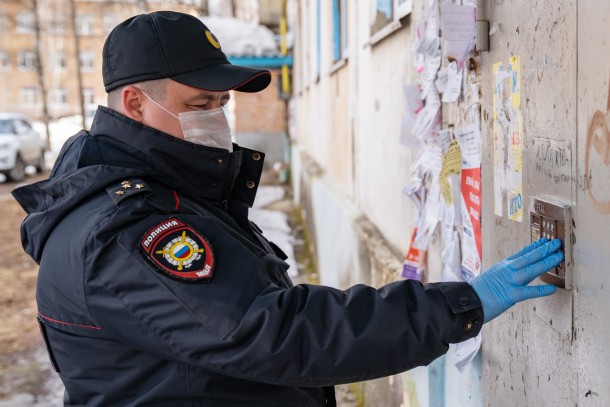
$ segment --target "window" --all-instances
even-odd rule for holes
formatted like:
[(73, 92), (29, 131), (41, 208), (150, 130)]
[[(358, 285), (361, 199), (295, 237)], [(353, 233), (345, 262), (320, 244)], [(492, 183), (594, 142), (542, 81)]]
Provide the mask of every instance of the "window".
[(103, 15), (103, 21), (104, 31), (105, 33), (109, 33), (114, 27), (120, 23), (120, 21), (117, 15), (113, 14)]
[(412, 4), (412, 0), (395, 0), (396, 14), (397, 19), (398, 19), (402, 18), (411, 13), (413, 8)]
[(10, 68), (10, 59), (9, 54), (8, 52), (4, 50), (0, 50), (0, 70), (9, 70)]
[(333, 63), (347, 58), (347, 0), (333, 0)]
[(302, 7), (303, 8), (301, 25), (302, 31), (302, 65), (301, 65), (303, 77), (303, 84), (305, 88), (310, 84), (311, 80), (310, 74), (311, 64), (311, 39), (310, 35), (311, 29), (311, 16), (310, 1), (304, 1)]
[(18, 62), (19, 68), (20, 70), (29, 71), (35, 70), (37, 66), (37, 61), (36, 54), (31, 51), (19, 51)]
[(5, 15), (0, 15), (0, 32), (5, 32), (9, 30), (9, 18)]
[(412, 10), (412, 0), (371, 0), (370, 27), (370, 33), (374, 42), (384, 37), (399, 28), (401, 25), (399, 20), (409, 14)]
[(14, 126), (13, 124), (13, 120), (9, 119), (4, 119), (0, 120), (0, 133), (7, 133), (11, 134), (15, 132)]
[(20, 33), (29, 34), (34, 33), (34, 17), (33, 13), (29, 12), (22, 12), (17, 14), (16, 27), (17, 32)]
[(63, 88), (55, 88), (57, 89), (52, 89), (50, 93), (50, 103), (53, 105), (63, 105), (67, 104), (67, 93), (65, 89)]
[(18, 134), (28, 134), (32, 129), (32, 127), (26, 121), (19, 119), (15, 120), (14, 120), (13, 124), (16, 132)]
[(52, 67), (54, 71), (62, 71), (66, 69), (67, 63), (67, 58), (65, 53), (63, 52), (58, 52), (53, 55), (53, 63)]
[(26, 106), (31, 106), (36, 104), (37, 102), (37, 89), (34, 87), (24, 87), (20, 89), (20, 98), (21, 104), (25, 105)]
[(93, 35), (93, 16), (88, 14), (80, 14), (82, 15), (77, 15), (76, 20), (76, 30), (78, 35)]
[(94, 93), (94, 89), (92, 88), (83, 88), (83, 98), (85, 106), (94, 104), (95, 95)]
[(79, 53), (80, 69), (83, 71), (93, 71), (94, 69), (94, 53), (90, 51), (83, 51)]
[(389, 24), (393, 21), (393, 0), (375, 0), (375, 6), (373, 12), (371, 16), (371, 22), (370, 26), (371, 30), (371, 35), (376, 33)]

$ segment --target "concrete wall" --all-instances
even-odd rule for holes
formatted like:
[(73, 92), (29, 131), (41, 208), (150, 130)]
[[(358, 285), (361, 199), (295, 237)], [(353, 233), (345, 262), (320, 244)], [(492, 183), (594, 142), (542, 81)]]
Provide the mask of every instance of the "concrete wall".
[[(610, 230), (610, 132), (610, 4), (606, 1), (521, 1), (486, 0), (488, 21), (497, 23), (489, 52), (480, 54), (468, 75), (467, 84), (479, 84), (481, 107), (483, 202), (483, 264), (485, 268), (509, 255), (530, 241), (529, 221), (530, 197), (551, 194), (571, 204), (574, 223), (574, 289), (560, 290), (556, 296), (520, 304), (483, 328), (483, 349), (462, 374), (453, 366), (451, 353), (428, 366), (404, 374), (357, 385), (362, 399), (367, 406), (610, 406), (610, 353), (605, 346), (610, 342), (610, 296), (604, 294), (610, 287), (610, 241), (606, 230)], [(321, 282), (343, 288), (361, 282), (378, 286), (398, 278), (416, 212), (402, 191), (411, 177), (409, 169), (416, 154), (398, 143), (400, 125), (405, 106), (401, 85), (417, 82), (410, 49), (423, 6), (416, 1), (414, 13), (399, 22), (402, 26), (372, 45), (369, 30), (370, 2), (348, 1), (348, 58), (336, 64), (332, 60), (332, 3), (321, 1), (321, 60), (319, 76), (315, 74), (316, 0), (298, 2), (295, 57), (296, 135), (293, 146), (295, 199), (303, 204), (315, 247)], [(494, 214), (493, 64), (517, 55), (521, 61), (521, 106), (524, 139), (523, 170), (524, 219), (520, 223)], [(462, 104), (443, 106), (443, 126), (461, 126), (469, 117)], [(435, 240), (429, 252), (429, 282), (440, 279), (440, 243)], [(537, 153), (542, 145), (565, 157), (561, 163), (550, 161)]]
[[(316, 76), (316, 25), (315, 0), (298, 3), (294, 74), (296, 135), (292, 148), (294, 197), (303, 207), (315, 251), (321, 283), (342, 288), (361, 283), (379, 286), (397, 280), (409, 242), (416, 210), (401, 191), (411, 178), (409, 167), (417, 158), (416, 153), (399, 145), (399, 136), (402, 114), (405, 108), (402, 85), (414, 81), (410, 47), (416, 29), (411, 22), (421, 15), (420, 9), (402, 21), (403, 26), (372, 45), (368, 21), (369, 4), (348, 2), (348, 57), (336, 63), (332, 62), (332, 11), (330, 2), (322, 2), (320, 16), (321, 56), (320, 73)], [(456, 406), (464, 405), (463, 400), (480, 400), (480, 392), (477, 387), (480, 369), (477, 363), (460, 376), (452, 364), (441, 358), (434, 369), (419, 368), (404, 374), (359, 384), (359, 399), (369, 406), (425, 406), (445, 398)], [(440, 279), (440, 246), (434, 242), (430, 257), (430, 280), (435, 281)], [(446, 380), (446, 375), (455, 376), (455, 380)]]
[[(610, 401), (610, 353), (606, 347), (610, 340), (610, 301), (604, 290), (609, 284), (610, 243), (607, 232), (610, 222), (609, 206), (602, 203), (610, 201), (610, 187), (607, 149), (595, 148), (609, 141), (607, 128), (602, 125), (590, 129), (596, 111), (608, 121), (610, 26), (610, 4), (605, 1), (574, 1), (528, 3), (525, 9), (499, 1), (490, 2), (489, 20), (500, 22), (501, 30), (491, 41), (492, 52), (483, 55), (483, 96), (491, 94), (492, 79), (489, 67), (493, 63), (520, 53), (522, 64), (522, 107), (526, 148), (524, 155), (524, 192), (526, 197), (548, 193), (572, 203), (575, 229), (574, 262), (574, 290), (560, 292), (554, 296), (518, 306), (485, 328), (486, 340), (484, 345), (483, 384), (486, 393), (485, 405), (494, 406), (501, 400), (510, 400), (516, 405), (606, 406)], [(484, 199), (484, 219), (496, 219), (484, 224), (484, 261), (488, 266), (528, 242), (527, 221), (516, 223), (493, 215), (493, 198)], [(551, 165), (538, 154), (538, 146), (546, 144), (569, 158), (559, 165)], [(484, 123), (484, 168), (492, 168), (491, 122)], [(484, 189), (491, 190), (493, 181), (490, 171), (484, 171)], [(491, 112), (491, 99), (483, 97), (483, 112)], [(525, 214), (530, 210), (527, 198)]]

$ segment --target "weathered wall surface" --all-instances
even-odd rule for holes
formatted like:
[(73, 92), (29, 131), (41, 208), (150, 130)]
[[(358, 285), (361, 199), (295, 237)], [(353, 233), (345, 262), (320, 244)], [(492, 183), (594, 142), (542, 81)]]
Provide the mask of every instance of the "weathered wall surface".
[[(568, 150), (576, 132), (576, 57), (576, 1), (565, 1), (558, 8), (547, 2), (540, 2), (523, 9), (527, 16), (515, 12), (516, 6), (493, 1), (488, 11), (489, 20), (500, 24), (500, 31), (492, 37), (491, 52), (482, 55), (483, 76), (482, 87), (482, 108), (484, 117), (491, 117), (493, 107), (491, 97), (484, 97), (493, 93), (492, 64), (516, 55), (521, 57), (522, 86), (521, 91), (524, 145), (523, 178), (525, 214), (529, 212), (528, 197), (540, 194), (553, 194), (574, 203), (571, 181), (555, 184), (549, 177), (553, 172), (552, 163), (544, 160), (536, 167), (538, 146), (547, 144)], [(573, 363), (571, 330), (572, 316), (572, 297), (570, 292), (559, 292), (555, 297), (520, 304), (485, 327), (483, 377), (485, 392), (485, 405), (494, 406), (501, 400), (510, 400), (517, 405), (574, 405), (577, 383), (574, 370), (566, 368)], [(491, 119), (483, 122), (484, 143), (483, 178), (484, 194), (483, 234), (485, 267), (505, 257), (529, 241), (527, 216), (521, 224), (493, 214), (493, 132)], [(552, 170), (546, 174), (539, 172), (539, 168)], [(554, 318), (545, 319), (547, 314), (553, 314)]]
[[(561, 198), (572, 205), (575, 241), (574, 289), (570, 291), (561, 290), (552, 297), (521, 304), (485, 327), (483, 374), (484, 405), (497, 406), (499, 400), (511, 400), (511, 405), (609, 405), (610, 354), (605, 346), (610, 340), (609, 300), (603, 289), (609, 285), (610, 241), (607, 234), (610, 216), (602, 203), (609, 200), (610, 190), (607, 148), (595, 148), (608, 144), (608, 132), (601, 122), (592, 124), (593, 117), (607, 117), (610, 38), (610, 7), (607, 2), (545, 1), (536, 3), (492, 1), (488, 11), (490, 21), (500, 22), (500, 31), (492, 37), (491, 52), (482, 55), (482, 105), (484, 117), (490, 116), (492, 85), (491, 64), (521, 55), (523, 133), (525, 144), (523, 163), (525, 218), (522, 224), (494, 216), (493, 199), (487, 192), (484, 196), (484, 218), (494, 221), (484, 221), (484, 262), (487, 266), (503, 258), (529, 241), (527, 215), (530, 209), (529, 197), (547, 194)], [(483, 178), (485, 191), (493, 191), (493, 146), (491, 120), (483, 121), (484, 144)]]
[[(453, 366), (452, 351), (426, 368), (419, 368), (404, 374), (358, 385), (366, 406), (610, 406), (610, 314), (610, 272), (610, 131), (610, 4), (606, 1), (523, 1), (486, 0), (486, 17), (494, 28), (490, 52), (480, 54), (465, 83), (479, 85), (481, 108), (483, 203), (483, 269), (504, 258), (530, 241), (529, 216), (531, 197), (550, 194), (572, 205), (574, 273), (573, 290), (561, 290), (552, 297), (520, 304), (484, 327), (482, 351), (462, 374)], [(332, 11), (330, 5), (321, 8), (321, 59), (319, 75), (312, 74), (315, 12), (315, 1), (299, 2), (300, 13), (309, 16), (298, 21), (311, 27), (296, 32), (309, 38), (298, 38), (295, 71), (296, 135), (293, 158), (299, 170), (294, 172), (295, 198), (304, 205), (314, 244), (322, 283), (344, 288), (356, 283), (380, 285), (397, 278), (416, 211), (401, 191), (411, 178), (409, 167), (417, 157), (397, 142), (405, 106), (402, 85), (417, 82), (410, 49), (424, 5), (418, 3), (409, 17), (401, 20), (402, 27), (371, 45), (369, 30), (370, 4), (348, 1), (348, 57), (339, 64), (332, 63)], [(493, 65), (518, 55), (521, 62), (521, 109), (523, 128), (523, 220), (519, 222), (494, 214)], [(443, 107), (443, 128), (467, 124), (469, 114), (460, 104)], [(440, 279), (440, 244), (437, 239), (428, 253), (429, 280)]]
[(610, 285), (610, 165), (610, 44), (610, 2), (578, 2), (578, 13), (577, 142), (578, 172), (576, 221), (577, 239), (576, 261), (577, 265), (574, 316), (574, 339), (577, 345), (578, 406), (601, 406), (610, 404), (610, 352), (608, 348), (610, 341), (610, 296), (608, 292)]
[[(378, 286), (397, 280), (408, 245), (416, 210), (402, 191), (411, 178), (410, 167), (418, 155), (399, 144), (401, 117), (406, 107), (402, 89), (403, 84), (414, 82), (415, 73), (409, 45), (415, 36), (414, 22), (422, 13), (420, 4), (408, 18), (402, 21), (403, 27), (375, 43), (371, 44), (368, 21), (369, 4), (348, 2), (348, 35), (347, 58), (337, 63), (332, 63), (332, 44), (327, 44), (332, 36), (331, 5), (321, 7), (320, 20), (321, 51), (320, 72), (316, 75), (315, 30), (315, 1), (299, 2), (298, 23), (308, 25), (297, 30), (294, 74), (295, 94), (296, 138), (292, 148), (294, 197), (302, 204), (314, 247), (321, 283), (342, 288), (361, 283)], [(404, 374), (360, 384), (360, 399), (366, 406), (412, 406), (437, 405), (462, 406), (480, 399), (479, 381), (480, 368), (477, 362), (462, 374), (446, 359), (442, 357), (432, 369), (419, 368)], [(436, 242), (430, 252), (430, 280), (438, 280), (440, 276), (440, 245)]]

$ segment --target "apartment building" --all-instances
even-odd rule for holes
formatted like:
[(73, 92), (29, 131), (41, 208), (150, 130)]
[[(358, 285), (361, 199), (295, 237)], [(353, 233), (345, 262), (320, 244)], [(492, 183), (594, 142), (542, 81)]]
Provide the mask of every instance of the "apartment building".
[[(37, 0), (41, 42), (37, 50), (36, 20), (31, 0), (1, 0), (0, 5), (0, 104), (0, 111), (12, 111), (26, 114), (36, 120), (43, 120), (43, 94), (37, 69), (37, 52), (41, 54), (48, 113), (50, 120), (81, 113), (80, 90), (81, 86), (85, 114), (89, 120), (98, 106), (107, 104), (102, 78), (102, 49), (106, 36), (117, 24), (133, 15), (160, 10), (172, 10), (198, 15), (205, 13), (228, 16), (232, 13), (238, 18), (251, 24), (262, 24), (278, 29), (281, 1), (264, 1), (259, 5), (257, 0), (236, 3), (233, 9), (227, 8), (228, 2), (203, 2), (199, 0), (177, 0), (173, 1), (139, 0), (110, 1), (96, 0)], [(284, 159), (286, 128), (286, 96), (281, 93), (280, 58), (267, 55), (263, 57), (252, 55), (242, 58), (238, 55), (228, 55), (233, 63), (271, 70), (273, 79), (269, 88), (259, 94), (234, 94), (229, 107), (228, 118), (239, 143), (268, 151), (267, 165)], [(75, 4), (75, 28), (79, 43), (77, 51), (70, 9), (71, 1)], [(78, 74), (80, 69), (82, 85), (79, 85)], [(224, 37), (219, 31), (221, 44)]]
[[(105, 93), (102, 80), (102, 62), (101, 57), (104, 40), (113, 27), (130, 16), (144, 12), (166, 9), (192, 13), (197, 12), (191, 1), (155, 1), (137, 0), (114, 1), (92, 0), (37, 0), (37, 9), (41, 40), (37, 51), (36, 16), (31, 0), (3, 0), (0, 4), (0, 90), (0, 111), (14, 111), (26, 114), (35, 119), (42, 119), (43, 99), (37, 69), (39, 51), (44, 74), (44, 85), (46, 89), (49, 115), (51, 119), (80, 113), (78, 70), (81, 74), (83, 101), (86, 107), (92, 108), (99, 104), (105, 104)], [(74, 1), (75, 10), (74, 29), (70, 11), (70, 1)], [(75, 30), (80, 44), (76, 53)]]

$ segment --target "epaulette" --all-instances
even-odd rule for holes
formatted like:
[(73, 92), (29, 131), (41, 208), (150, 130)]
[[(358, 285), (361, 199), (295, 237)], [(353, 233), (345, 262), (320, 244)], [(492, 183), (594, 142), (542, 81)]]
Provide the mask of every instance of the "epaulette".
[(135, 195), (144, 193), (149, 196), (152, 192), (152, 190), (141, 178), (132, 178), (123, 181), (117, 185), (112, 185), (106, 188), (106, 190), (112, 199), (117, 205), (124, 200)]

